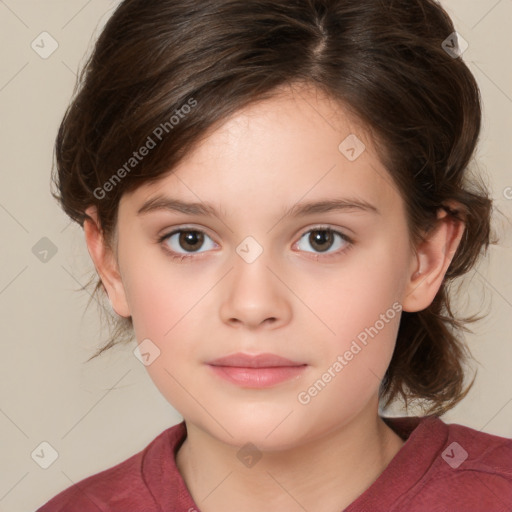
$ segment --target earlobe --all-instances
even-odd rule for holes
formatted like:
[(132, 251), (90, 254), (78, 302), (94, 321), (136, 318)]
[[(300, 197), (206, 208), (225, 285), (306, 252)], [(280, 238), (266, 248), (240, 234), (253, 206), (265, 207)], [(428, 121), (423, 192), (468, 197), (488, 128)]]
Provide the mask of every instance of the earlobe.
[(464, 222), (450, 215), (444, 210), (440, 210), (437, 219), (437, 224), (426, 240), (417, 247), (416, 253), (412, 258), (409, 271), (410, 275), (405, 291), (402, 303), (403, 310), (407, 312), (417, 312), (425, 309), (431, 304), (443, 282), (446, 273), (461, 240), (465, 227)]
[(112, 307), (117, 314), (124, 317), (129, 317), (130, 313), (123, 284), (115, 256), (112, 251), (108, 246), (104, 238), (97, 215), (96, 207), (93, 206), (88, 208), (85, 213), (91, 218), (85, 220), (83, 225), (85, 238), (89, 253), (102, 282), (112, 306)]

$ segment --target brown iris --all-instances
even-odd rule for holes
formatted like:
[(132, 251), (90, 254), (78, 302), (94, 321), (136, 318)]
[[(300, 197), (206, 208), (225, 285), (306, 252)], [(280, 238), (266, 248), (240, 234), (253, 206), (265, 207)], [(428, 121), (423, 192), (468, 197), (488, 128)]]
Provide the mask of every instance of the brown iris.
[[(312, 230), (309, 236), (309, 240), (313, 248), (318, 251), (323, 252), (329, 249), (333, 242), (334, 235), (332, 231), (324, 229), (320, 230)], [(328, 244), (328, 247), (325, 247), (325, 244)]]
[(192, 252), (197, 249), (200, 248), (204, 241), (204, 234), (200, 232), (196, 231), (184, 231), (180, 233), (179, 240), (180, 247), (184, 248), (185, 250), (189, 250), (186, 245), (191, 246), (190, 251)]

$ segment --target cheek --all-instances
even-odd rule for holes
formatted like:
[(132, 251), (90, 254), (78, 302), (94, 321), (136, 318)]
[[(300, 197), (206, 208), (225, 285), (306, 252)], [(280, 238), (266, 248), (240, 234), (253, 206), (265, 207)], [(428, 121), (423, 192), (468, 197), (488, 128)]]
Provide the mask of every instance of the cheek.
[(299, 405), (304, 407), (312, 417), (322, 417), (326, 424), (338, 422), (340, 414), (349, 415), (355, 414), (376, 395), (393, 355), (401, 314), (401, 304), (389, 293), (390, 282), (382, 282), (382, 287), (372, 286), (371, 293), (363, 292), (360, 287), (358, 294), (353, 294), (349, 297), (350, 303), (340, 314), (330, 316), (328, 321), (336, 334), (323, 336), (324, 345), (319, 344), (323, 351), (311, 379), (304, 383), (296, 399)]
[[(329, 330), (318, 322), (318, 329), (325, 333), (322, 337), (325, 343), (318, 343), (323, 353), (319, 360), (322, 364), (318, 367), (320, 379), (327, 370), (336, 374), (331, 389), (341, 393), (357, 389), (359, 398), (366, 393), (374, 393), (386, 371), (394, 350), (401, 314), (400, 289), (403, 284), (403, 263), (399, 246), (394, 252), (388, 243), (376, 244), (364, 254), (360, 253), (342, 270), (329, 278), (324, 275), (323, 286), (317, 287), (315, 294), (310, 293), (311, 307), (329, 328)], [(341, 363), (337, 360), (339, 355), (342, 359)], [(327, 374), (324, 380), (330, 380)]]
[(132, 317), (134, 329), (136, 336), (139, 341), (145, 338), (149, 338), (159, 345), (159, 341), (163, 336), (173, 325), (173, 316), (172, 312), (176, 310), (176, 298), (169, 294), (170, 283), (165, 282), (165, 277), (157, 279), (152, 269), (145, 272), (137, 272), (137, 267), (133, 267), (132, 272), (125, 281), (125, 289), (127, 293), (127, 299)]
[(211, 288), (205, 280), (198, 277), (191, 265), (174, 263), (159, 252), (155, 258), (155, 250), (144, 251), (125, 251), (129, 256), (123, 260), (123, 281), (137, 339), (151, 338), (157, 345), (163, 345), (183, 323), (187, 322), (189, 314), (200, 299)]
[(158, 356), (146, 368), (153, 381), (170, 402), (175, 405), (176, 397), (180, 397), (183, 390), (178, 383), (189, 380), (188, 365), (201, 358), (196, 340), (205, 340), (201, 328), (204, 324), (204, 303), (209, 299), (208, 295), (216, 281), (214, 276), (198, 273), (193, 265), (171, 263), (164, 258), (141, 254), (134, 251), (124, 260), (123, 280), (132, 318), (134, 332), (138, 342), (148, 339), (157, 347)]
[(191, 386), (190, 364), (198, 359), (198, 348), (193, 340), (202, 338), (197, 331), (205, 320), (200, 318), (201, 306), (199, 302), (211, 287), (203, 280), (191, 278), (185, 270), (178, 271), (169, 264), (165, 265), (158, 263), (142, 271), (143, 266), (138, 266), (132, 261), (132, 272), (127, 276), (126, 283), (127, 294), (132, 316), (134, 332), (139, 343), (148, 338), (156, 348), (151, 348), (157, 356), (146, 367), (148, 374), (161, 393), (174, 408), (181, 413), (190, 409), (190, 396), (187, 391)]
[(323, 323), (317, 321), (318, 328), (327, 334), (331, 331), (331, 338), (336, 337), (345, 340), (353, 338), (365, 329), (375, 324), (383, 314), (389, 313), (387, 319), (393, 319), (397, 308), (392, 306), (399, 301), (404, 282), (403, 271), (405, 260), (401, 255), (399, 246), (395, 250), (386, 243), (376, 243), (370, 248), (352, 253), (337, 270), (333, 267), (316, 272), (313, 276), (309, 275), (301, 280), (304, 286), (299, 292), (311, 309)]

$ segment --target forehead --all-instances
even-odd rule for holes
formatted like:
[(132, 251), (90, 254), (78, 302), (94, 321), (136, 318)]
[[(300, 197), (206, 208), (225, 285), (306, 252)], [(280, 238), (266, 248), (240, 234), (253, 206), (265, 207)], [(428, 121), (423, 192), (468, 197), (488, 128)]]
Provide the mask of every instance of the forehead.
[(123, 200), (139, 207), (157, 194), (167, 194), (189, 201), (214, 203), (228, 213), (231, 207), (238, 211), (242, 208), (253, 210), (279, 208), (299, 201), (330, 197), (358, 197), (377, 206), (390, 207), (401, 201), (391, 177), (380, 161), (373, 141), (367, 129), (341, 104), (326, 96), (316, 89), (310, 88), (283, 89), (271, 98), (251, 104), (212, 129), (202, 140), (173, 170), (158, 181), (142, 185)]

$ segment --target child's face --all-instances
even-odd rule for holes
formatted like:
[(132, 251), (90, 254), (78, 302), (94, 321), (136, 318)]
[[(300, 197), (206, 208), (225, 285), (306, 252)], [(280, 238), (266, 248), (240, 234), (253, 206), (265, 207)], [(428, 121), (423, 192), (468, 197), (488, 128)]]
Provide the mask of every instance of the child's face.
[[(250, 440), (260, 448), (290, 447), (321, 436), (371, 409), (376, 413), (378, 388), (392, 356), (399, 323), (400, 309), (406, 299), (408, 279), (417, 263), (410, 249), (403, 201), (361, 128), (348, 120), (343, 110), (316, 92), (303, 90), (293, 96), (287, 94), (253, 106), (236, 115), (204, 141), (171, 175), (123, 196), (118, 210), (118, 258), (124, 296), (113, 304), (118, 313), (132, 316), (137, 341), (148, 339), (162, 352), (147, 368), (158, 389), (186, 420), (225, 442), (239, 446)], [(239, 352), (254, 354), (271, 353), (306, 365), (289, 379), (266, 387), (247, 387), (221, 378), (207, 362)], [(189, 214), (163, 209), (137, 214), (140, 207), (158, 195), (186, 202), (209, 203), (217, 210), (218, 216)], [(284, 216), (284, 212), (301, 203), (344, 199), (365, 201), (379, 210), (342, 209), (299, 216)], [(352, 133), (366, 144), (366, 150), (352, 162), (338, 147)], [(192, 233), (177, 234), (160, 243), (158, 238), (179, 228), (205, 232), (203, 241)], [(328, 227), (349, 237), (354, 245), (337, 235), (309, 232)], [(184, 261), (170, 259), (170, 250), (192, 256)], [(319, 391), (310, 389), (320, 379)]]

